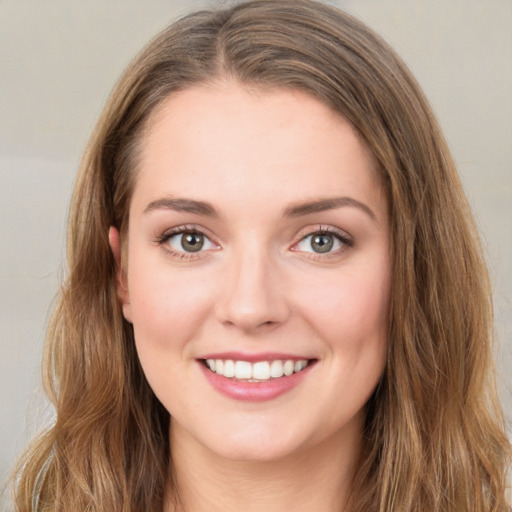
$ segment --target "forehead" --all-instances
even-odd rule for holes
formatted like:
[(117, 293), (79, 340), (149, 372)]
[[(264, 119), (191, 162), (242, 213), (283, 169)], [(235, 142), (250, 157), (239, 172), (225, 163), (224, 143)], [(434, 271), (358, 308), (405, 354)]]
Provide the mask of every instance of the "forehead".
[(134, 193), (134, 201), (142, 196), (148, 201), (158, 195), (181, 195), (195, 197), (199, 194), (210, 201), (230, 199), (232, 203), (239, 202), (248, 205), (259, 197), (271, 201), (292, 201), (348, 192), (356, 196), (378, 195), (382, 192), (371, 153), (352, 126), (341, 116), (312, 96), (296, 90), (248, 88), (232, 82), (221, 82), (211, 85), (197, 86), (172, 94), (158, 107), (148, 121), (143, 135)]

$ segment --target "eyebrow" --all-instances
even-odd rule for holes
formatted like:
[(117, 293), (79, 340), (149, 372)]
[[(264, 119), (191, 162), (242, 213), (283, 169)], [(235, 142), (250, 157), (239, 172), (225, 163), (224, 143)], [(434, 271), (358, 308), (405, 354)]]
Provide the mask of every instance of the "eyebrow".
[[(372, 220), (376, 222), (377, 218), (374, 212), (365, 204), (353, 198), (344, 196), (338, 197), (328, 198), (293, 204), (284, 209), (283, 217), (299, 217), (347, 206), (355, 207), (366, 213)], [(217, 217), (219, 216), (213, 205), (207, 202), (194, 200), (185, 198), (176, 198), (164, 197), (151, 202), (145, 208), (144, 213), (147, 214), (158, 209), (168, 209), (181, 212), (186, 212), (209, 217)]]
[(372, 220), (376, 222), (377, 218), (374, 212), (365, 204), (353, 198), (344, 196), (316, 200), (303, 203), (293, 204), (286, 208), (284, 212), (284, 217), (298, 217), (347, 206), (355, 207), (366, 213)]
[(204, 216), (215, 217), (219, 217), (215, 209), (211, 204), (206, 202), (183, 198), (170, 198), (166, 197), (150, 202), (143, 212), (146, 214), (158, 209), (168, 209), (176, 211), (186, 212)]

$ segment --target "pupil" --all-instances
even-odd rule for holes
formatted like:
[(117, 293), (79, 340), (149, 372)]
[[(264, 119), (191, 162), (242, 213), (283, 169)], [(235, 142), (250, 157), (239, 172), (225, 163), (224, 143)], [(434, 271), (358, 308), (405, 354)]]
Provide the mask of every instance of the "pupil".
[(332, 249), (333, 245), (333, 236), (326, 234), (320, 234), (316, 235), (312, 238), (311, 245), (314, 251), (318, 253), (324, 253), (328, 252)]
[(203, 247), (204, 243), (204, 238), (202, 234), (198, 233), (187, 233), (182, 236), (181, 244), (184, 250), (188, 252), (198, 252)]

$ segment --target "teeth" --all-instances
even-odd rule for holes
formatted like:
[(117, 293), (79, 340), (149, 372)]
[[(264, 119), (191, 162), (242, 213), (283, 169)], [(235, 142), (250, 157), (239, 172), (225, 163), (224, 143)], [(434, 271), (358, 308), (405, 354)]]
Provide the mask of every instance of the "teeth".
[(307, 364), (307, 361), (303, 361), (303, 360), (301, 361), (296, 361), (294, 365), (294, 372), (296, 373), (304, 369)]
[(237, 361), (235, 364), (235, 378), (238, 379), (250, 379), (252, 376), (252, 367), (251, 363), (244, 361)]
[(282, 377), (284, 373), (283, 370), (283, 365), (281, 361), (277, 360), (273, 361), (270, 367), (270, 376), (274, 378), (278, 378)]
[(272, 378), (280, 378), (284, 376), (288, 376), (301, 371), (308, 365), (308, 360), (300, 360), (296, 361), (290, 360), (284, 360), (262, 361), (252, 364), (246, 361), (220, 360), (222, 359), (207, 359), (206, 364), (211, 371), (228, 378), (234, 378), (238, 380), (244, 380), (252, 382), (257, 382), (266, 381)]
[(290, 360), (288, 360), (284, 363), (283, 367), (283, 371), (284, 375), (288, 376), (293, 374), (294, 370), (294, 362)]
[(263, 362), (258, 362), (253, 365), (252, 372), (252, 378), (259, 380), (267, 380), (271, 377), (270, 364), (265, 361)]
[(231, 378), (235, 376), (235, 365), (233, 361), (231, 360), (227, 360), (224, 362), (223, 371), (223, 376)]

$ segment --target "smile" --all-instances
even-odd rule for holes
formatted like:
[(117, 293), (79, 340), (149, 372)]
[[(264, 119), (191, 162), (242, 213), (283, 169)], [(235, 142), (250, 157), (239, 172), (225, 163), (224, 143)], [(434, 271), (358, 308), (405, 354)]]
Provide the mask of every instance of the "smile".
[(251, 362), (239, 360), (240, 361), (217, 359), (207, 359), (203, 361), (209, 369), (214, 373), (230, 379), (251, 382), (263, 382), (288, 376), (298, 373), (305, 369), (308, 365), (310, 361), (306, 359), (300, 360), (279, 360)]

